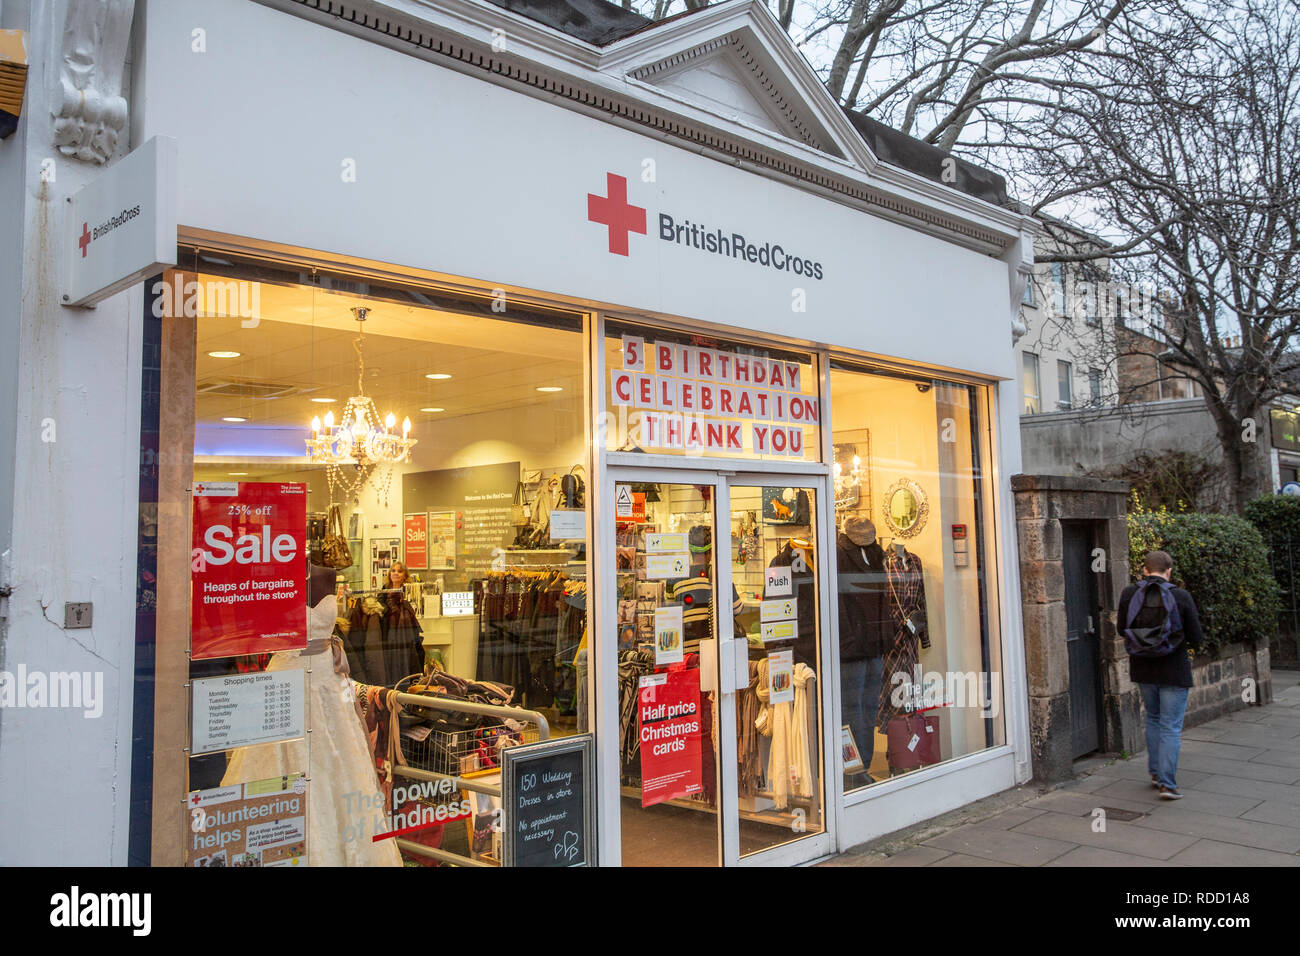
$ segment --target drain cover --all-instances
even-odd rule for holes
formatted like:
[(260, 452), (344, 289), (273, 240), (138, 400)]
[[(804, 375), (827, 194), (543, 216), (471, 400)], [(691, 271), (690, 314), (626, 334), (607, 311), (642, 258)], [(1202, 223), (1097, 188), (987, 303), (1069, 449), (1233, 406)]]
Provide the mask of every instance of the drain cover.
[(1100, 807), (1105, 813), (1108, 819), (1120, 822), (1129, 822), (1140, 818), (1146, 815), (1145, 813), (1124, 809), (1105, 806)]

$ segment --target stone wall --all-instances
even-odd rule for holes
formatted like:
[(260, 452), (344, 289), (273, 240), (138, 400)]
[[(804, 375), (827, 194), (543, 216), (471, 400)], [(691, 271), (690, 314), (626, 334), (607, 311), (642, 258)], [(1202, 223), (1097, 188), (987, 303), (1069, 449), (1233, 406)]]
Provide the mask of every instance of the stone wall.
[(1061, 521), (1086, 521), (1094, 523), (1096, 546), (1105, 549), (1106, 569), (1097, 576), (1100, 607), (1099, 650), (1102, 691), (1101, 747), (1108, 752), (1139, 750), (1142, 727), (1139, 693), (1128, 677), (1127, 656), (1115, 624), (1115, 610), (1120, 592), (1128, 581), (1128, 546), (1125, 516), (1129, 485), (1120, 482), (1049, 475), (1016, 475), (1011, 480), (1016, 507), (1034, 778), (1047, 782), (1066, 780), (1072, 775), (1070, 686)]
[[(1257, 645), (1238, 643), (1224, 646), (1218, 658), (1198, 660), (1194, 657), (1193, 672), (1193, 686), (1190, 692), (1184, 726), (1192, 726), (1209, 721), (1226, 713), (1258, 704), (1268, 703), (1272, 700), (1270, 651), (1266, 641)], [(1254, 701), (1248, 701), (1243, 697), (1246, 687), (1242, 684), (1248, 677), (1253, 683)]]

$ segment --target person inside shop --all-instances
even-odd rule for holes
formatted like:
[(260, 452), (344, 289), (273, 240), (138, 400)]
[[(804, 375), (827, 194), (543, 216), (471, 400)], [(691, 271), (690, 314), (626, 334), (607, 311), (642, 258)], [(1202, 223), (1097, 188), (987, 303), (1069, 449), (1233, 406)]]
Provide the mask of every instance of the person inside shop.
[(385, 586), (379, 595), (379, 601), (384, 610), (380, 620), (383, 652), (387, 672), (393, 680), (422, 672), (424, 667), (423, 636), (416, 613), (404, 591), (409, 571), (403, 561), (395, 559), (388, 570)]

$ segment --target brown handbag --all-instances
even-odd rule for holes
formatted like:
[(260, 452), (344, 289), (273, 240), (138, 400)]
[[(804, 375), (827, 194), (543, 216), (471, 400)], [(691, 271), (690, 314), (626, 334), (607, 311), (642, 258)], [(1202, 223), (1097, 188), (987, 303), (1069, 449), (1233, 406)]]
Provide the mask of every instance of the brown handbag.
[(322, 558), (323, 566), (337, 570), (351, 567), (354, 562), (344, 531), (340, 508), (338, 505), (331, 505), (328, 513), (326, 533), (323, 541)]

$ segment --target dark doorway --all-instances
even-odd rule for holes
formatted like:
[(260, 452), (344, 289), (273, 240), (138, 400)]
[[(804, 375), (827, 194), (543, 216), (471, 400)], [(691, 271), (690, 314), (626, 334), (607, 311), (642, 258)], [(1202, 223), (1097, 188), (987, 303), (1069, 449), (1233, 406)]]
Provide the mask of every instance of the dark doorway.
[(1072, 740), (1071, 755), (1076, 758), (1101, 749), (1099, 624), (1100, 614), (1097, 586), (1097, 573), (1093, 570), (1095, 530), (1091, 522), (1073, 523), (1062, 522), (1066, 621), (1067, 625), (1066, 641), (1068, 658)]

